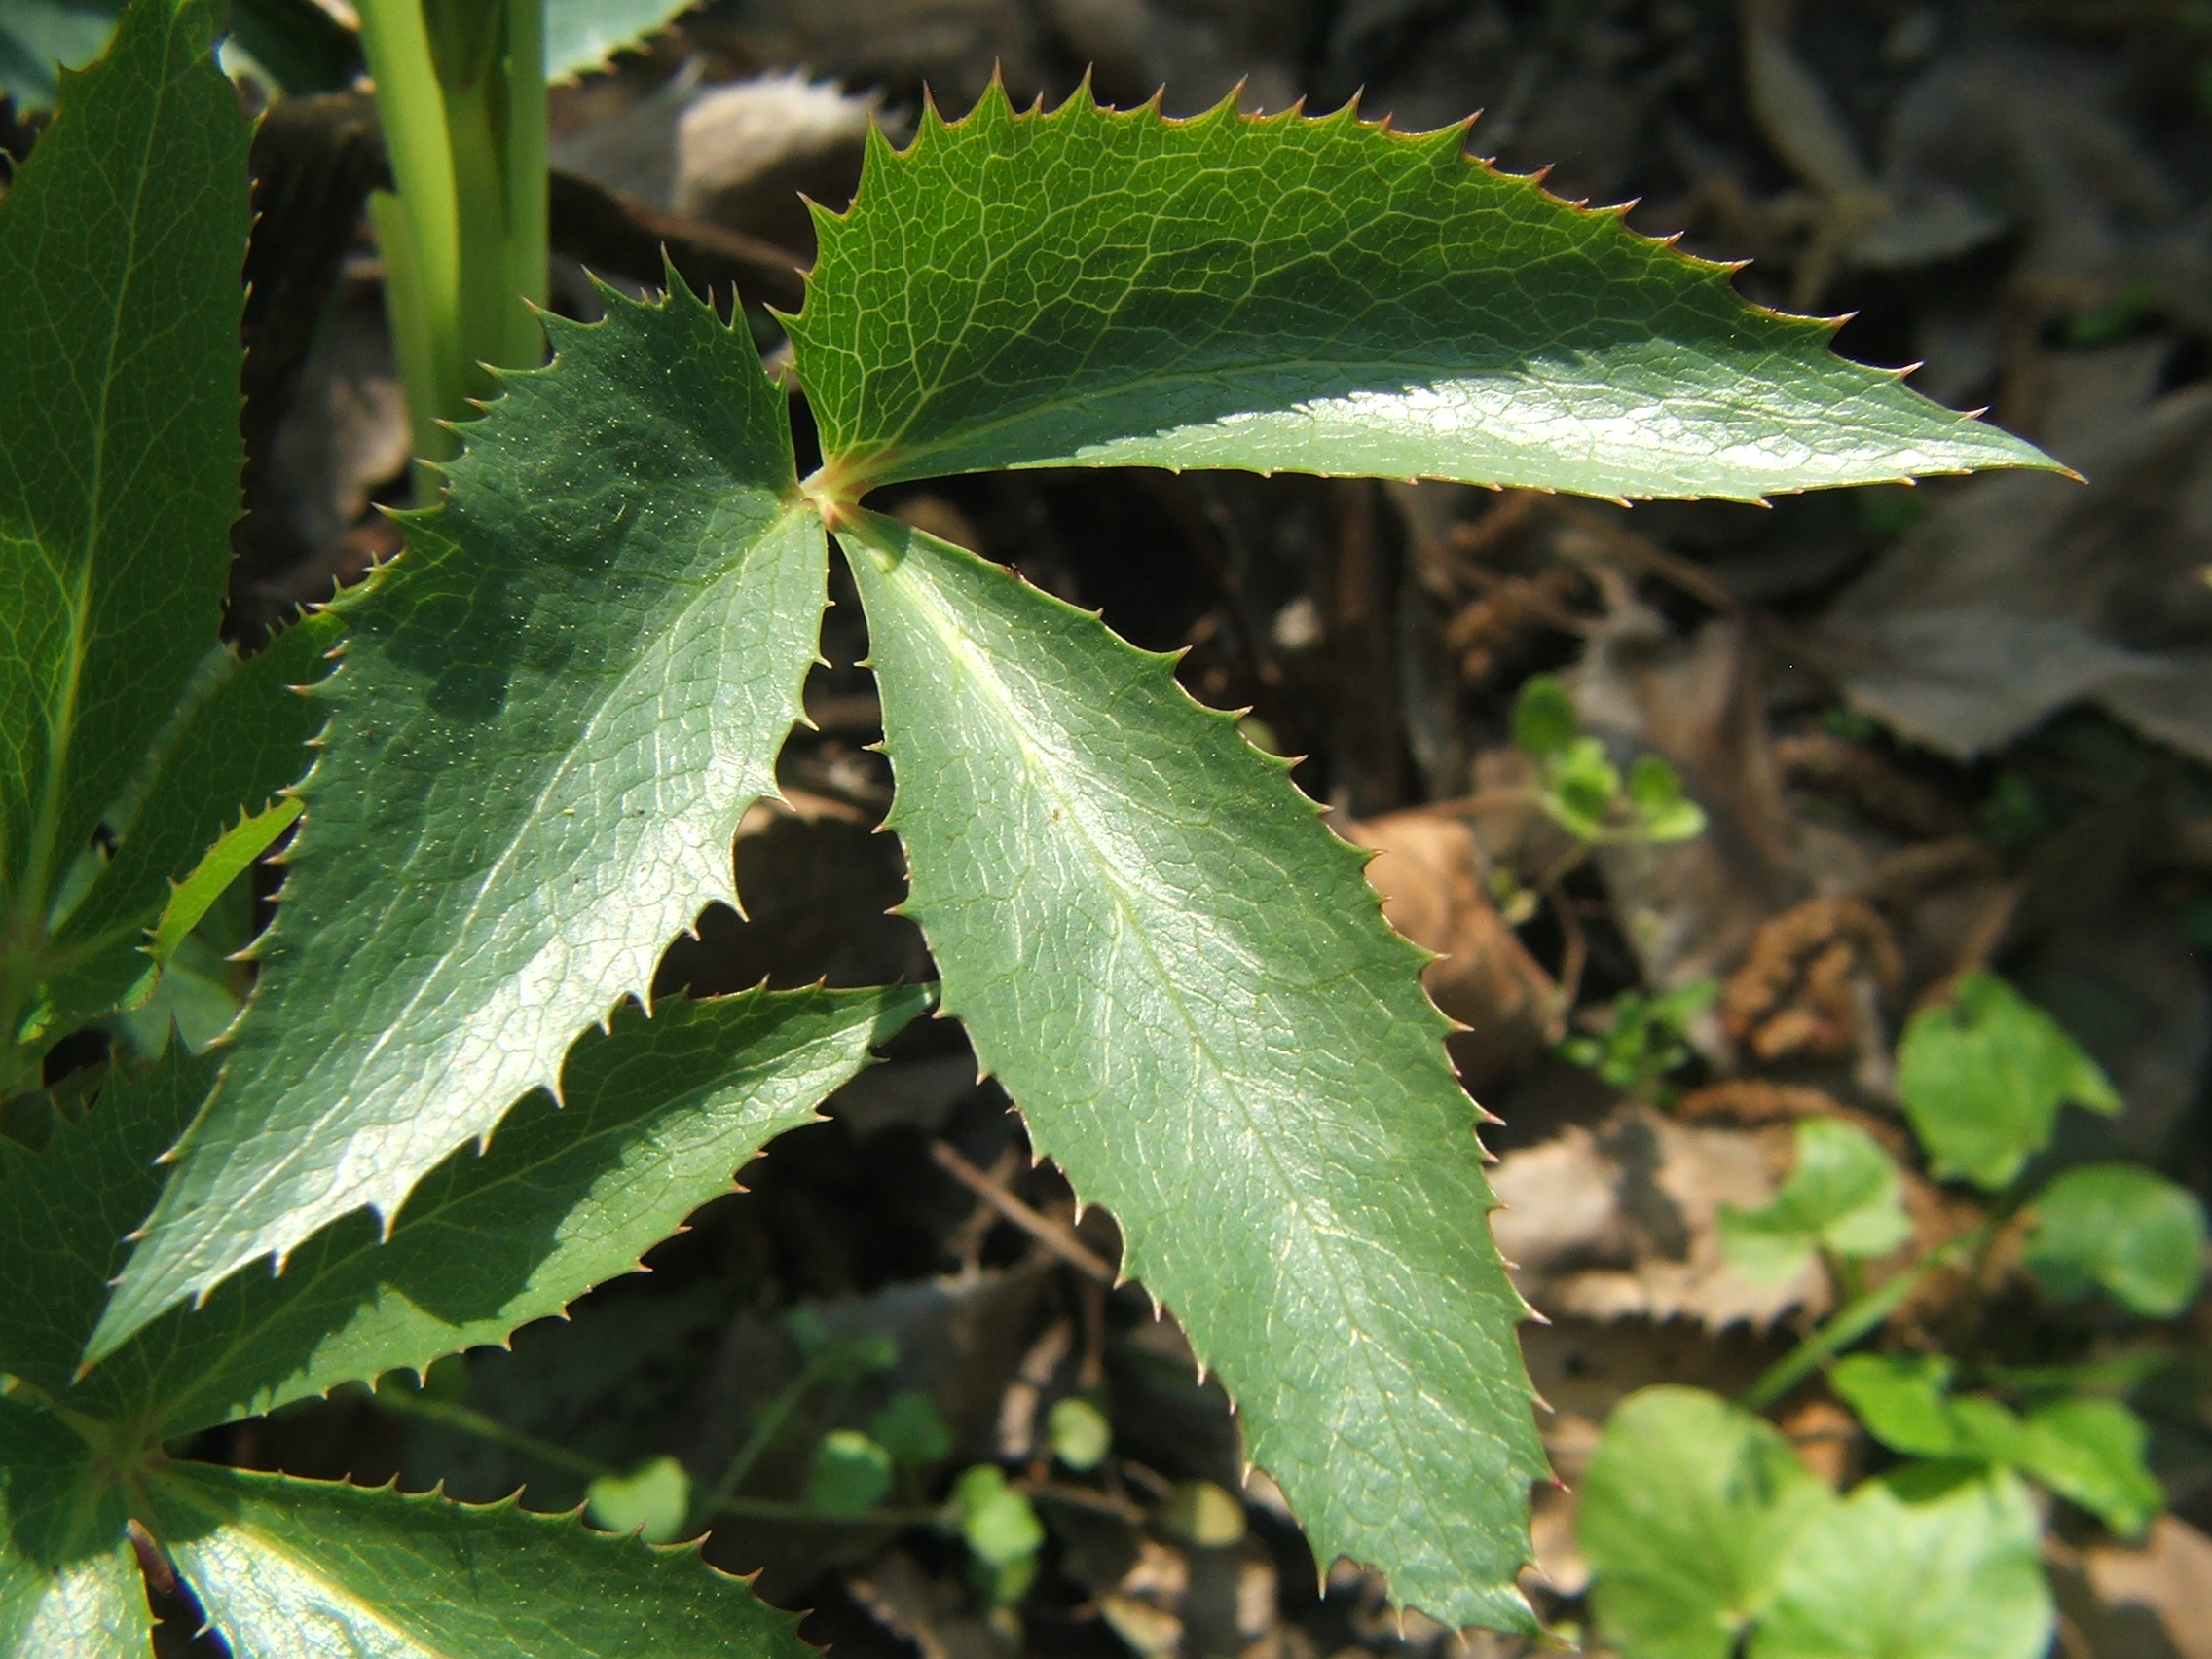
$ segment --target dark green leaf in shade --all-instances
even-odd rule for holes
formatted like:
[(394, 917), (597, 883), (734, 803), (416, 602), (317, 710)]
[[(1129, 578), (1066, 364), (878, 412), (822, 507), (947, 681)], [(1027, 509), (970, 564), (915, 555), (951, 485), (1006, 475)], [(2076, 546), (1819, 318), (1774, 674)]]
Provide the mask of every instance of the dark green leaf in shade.
[(1511, 719), (1513, 742), (1537, 759), (1549, 759), (1565, 754), (1579, 734), (1579, 719), (1564, 682), (1554, 675), (1540, 674), (1529, 678), (1517, 692)]
[(0, 1368), (57, 1397), (69, 1388), (84, 1346), (129, 1247), (122, 1241), (161, 1188), (161, 1175), (153, 1161), (182, 1131), (205, 1098), (216, 1069), (210, 1060), (193, 1058), (182, 1045), (173, 1044), (151, 1069), (114, 1070), (88, 1112), (56, 1102), (49, 1143), (39, 1153), (0, 1136), (0, 1261), (6, 1262), (9, 1293), (0, 1297)]
[(1903, 1209), (1899, 1174), (1888, 1154), (1862, 1129), (1834, 1118), (1801, 1120), (1795, 1130), (1796, 1163), (1773, 1201), (1753, 1212), (1723, 1204), (1719, 1216), (1720, 1236), (1731, 1266), (1760, 1282), (1778, 1283), (1791, 1276), (1824, 1249), (1848, 1259), (1886, 1255), (1909, 1239), (1912, 1227)]
[(828, 1514), (854, 1515), (877, 1505), (892, 1491), (896, 1469), (891, 1453), (869, 1436), (857, 1430), (839, 1429), (827, 1434), (816, 1447), (807, 1484), (807, 1501), (816, 1509)]
[(422, 1495), (179, 1463), (152, 1490), (155, 1530), (235, 1659), (297, 1659), (304, 1653), (419, 1659), (813, 1659), (790, 1616), (757, 1601), (744, 1583), (708, 1567), (690, 1546), (652, 1547), (634, 1537), (588, 1530), (572, 1517), (531, 1514), (509, 1501), (478, 1507)]
[(1964, 1475), (1955, 1468), (1918, 1466), (1863, 1483), (1801, 1534), (1780, 1575), (1771, 1604), (1750, 1648), (1750, 1659), (2040, 1659), (2052, 1636), (2052, 1604), (2039, 1562), (2040, 1518), (2026, 1489), (2003, 1471)]
[(419, 1185), (385, 1242), (367, 1217), (353, 1216), (303, 1244), (281, 1276), (248, 1273), (220, 1286), (202, 1309), (174, 1309), (89, 1374), (74, 1396), (105, 1414), (142, 1417), (167, 1435), (248, 1415), (401, 1366), (421, 1371), (441, 1355), (503, 1340), (524, 1322), (557, 1313), (594, 1285), (634, 1270), (643, 1252), (674, 1232), (689, 1212), (731, 1188), (731, 1175), (775, 1134), (812, 1120), (819, 1102), (866, 1064), (869, 1046), (887, 1039), (928, 1005), (924, 989), (814, 990), (756, 992), (696, 1004), (672, 998), (648, 1021), (632, 1006), (616, 1011), (608, 1033), (586, 1032), (566, 1060), (562, 1109), (541, 1093), (522, 1104), (482, 1153), (460, 1148)]
[[(63, 966), (52, 984), (56, 1006), (83, 1017), (106, 1012), (152, 967), (144, 932), (166, 922), (169, 951), (199, 918), (171, 914), (177, 895), (171, 884), (197, 873), (209, 849), (239, 829), (240, 815), (293, 811), (290, 801), (273, 808), (272, 802), (306, 771), (325, 711), (298, 689), (322, 679), (341, 631), (336, 617), (325, 611), (298, 621), (258, 655), (241, 664), (226, 646), (214, 646), (151, 756), (127, 818), (109, 827), (122, 837), (113, 857), (55, 929), (52, 950)], [(214, 890), (198, 894), (201, 914), (242, 866), (235, 859), (214, 859), (206, 874)]]
[(1993, 466), (2051, 464), (2019, 439), (1934, 405), (1884, 373), (1831, 355), (1832, 324), (1765, 313), (1733, 293), (1727, 271), (1628, 231), (1621, 210), (1583, 211), (1466, 157), (1464, 125), (1416, 138), (1337, 115), (1244, 118), (1231, 99), (1193, 121), (1099, 110), (1084, 87), (1054, 113), (1016, 114), (995, 82), (968, 118), (947, 127), (929, 106), (906, 152), (872, 138), (854, 208), (816, 216), (821, 253), (791, 333), (835, 491), (853, 498), (870, 484), (996, 468), (1095, 463), (1445, 478), (1618, 496), (1735, 497)]
[(445, 510), (409, 519), (410, 551), (389, 577), (342, 602), (350, 638), (342, 666), (313, 691), (329, 716), (276, 923), (256, 947), (264, 969), (255, 1009), (231, 1049), (225, 1080), (188, 1140), (94, 1339), (94, 1358), (177, 1301), (203, 1293), (257, 1256), (284, 1256), (328, 1222), (365, 1206), (389, 1219), (418, 1179), (537, 1086), (553, 1086), (571, 1040), (626, 995), (645, 996), (660, 950), (713, 900), (734, 901), (729, 844), (743, 811), (775, 789), (773, 763), (816, 650), (827, 576), (820, 520), (795, 498), (788, 414), (751, 345), (679, 283), (659, 307), (609, 296), (605, 324), (548, 323), (561, 362), (506, 378), (507, 395), (468, 432)]
[(1593, 1604), (1601, 1632), (1632, 1659), (1728, 1659), (1770, 1604), (1781, 1570), (1799, 1538), (1835, 1504), (1779, 1430), (1714, 1395), (1684, 1387), (1656, 1386), (1635, 1393), (1613, 1412), (1582, 1487), (1577, 1538), (1594, 1573)]
[(929, 1395), (917, 1389), (902, 1389), (870, 1419), (869, 1434), (903, 1468), (922, 1470), (950, 1456), (954, 1448), (952, 1431)]
[(1201, 709), (1173, 681), (1169, 659), (1135, 650), (1097, 622), (962, 550), (866, 512), (845, 542), (866, 612), (898, 793), (892, 814), (912, 868), (909, 903), (944, 977), (944, 1001), (1024, 1113), (1036, 1149), (1058, 1160), (1083, 1198), (1110, 1206), (1125, 1239), (1123, 1269), (1169, 1306), (1237, 1402), (1249, 1456), (1278, 1480), (1324, 1563), (1342, 1553), (1387, 1570), (1397, 1597), (1449, 1624), (1530, 1625), (1514, 1577), (1528, 1557), (1527, 1490), (1545, 1471), (1513, 1326), (1525, 1312), (1491, 1241), (1474, 1105), (1456, 1084), (1441, 1047), (1447, 1024), (1419, 989), (1419, 950), (1389, 931), (1361, 874), (1362, 855), (1329, 835), (1279, 761), (1243, 742), (1233, 716)]
[(0, 1044), (13, 1038), (27, 981), (42, 977), (40, 940), (56, 890), (162, 731), (216, 634), (239, 498), (240, 281), (247, 226), (246, 123), (209, 50), (219, 9), (213, 0), (136, 0), (101, 63), (65, 83), (55, 119), (0, 203)]
[(2070, 1101), (2106, 1114), (2118, 1113), (2121, 1104), (2101, 1068), (2051, 1016), (1995, 975), (1976, 971), (1958, 979), (1949, 998), (1913, 1015), (1899, 1051), (1898, 1088), (1909, 1119), (1937, 1177), (1963, 1176), (1991, 1191), (2009, 1185), (2031, 1155), (2048, 1143), (2061, 1102)]
[(0, 1397), (0, 1659), (146, 1659), (152, 1623), (140, 1571), (123, 1532), (127, 1512), (121, 1490), (96, 1472), (92, 1448), (48, 1414), (11, 1397)]
[(2069, 1299), (2100, 1286), (2133, 1311), (2152, 1318), (2169, 1318), (2181, 1312), (2194, 1298), (2204, 1277), (2207, 1232), (2204, 1209), (2188, 1190), (2141, 1166), (2105, 1162), (2068, 1169), (2037, 1194), (2030, 1206), (2035, 1223), (2024, 1252), (2027, 1269), (2055, 1296)]

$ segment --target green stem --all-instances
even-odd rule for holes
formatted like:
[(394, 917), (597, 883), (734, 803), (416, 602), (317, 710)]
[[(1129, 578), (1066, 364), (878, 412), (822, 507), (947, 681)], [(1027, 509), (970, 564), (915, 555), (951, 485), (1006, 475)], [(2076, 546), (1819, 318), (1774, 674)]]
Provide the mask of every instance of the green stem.
[(1766, 1409), (1815, 1369), (1879, 1327), (1902, 1305), (1931, 1273), (1968, 1250), (1976, 1248), (1998, 1224), (1992, 1220), (1936, 1249), (1890, 1279), (1842, 1308), (1807, 1341), (1761, 1375), (1742, 1397), (1742, 1404), (1753, 1412)]
[(507, 367), (535, 367), (544, 359), (544, 330), (530, 308), (544, 306), (548, 297), (547, 106), (544, 42), (544, 0), (508, 0), (504, 71), (506, 98), (505, 129), (507, 294), (510, 334), (498, 360)]
[[(464, 411), (455, 377), (461, 362), (461, 234), (447, 109), (420, 0), (362, 0), (359, 10), (363, 47), (372, 77), (398, 201), (408, 229), (402, 247), (384, 240), (388, 298), (395, 267), (400, 270), (399, 284), (411, 288), (412, 316), (393, 315), (395, 339), (419, 335), (418, 362), (410, 374), (403, 358), (418, 453), (428, 457), (451, 451), (434, 418), (425, 424), (418, 412), (432, 408), (448, 419)], [(378, 214), (380, 241), (395, 214)]]
[(610, 1477), (617, 1473), (603, 1463), (550, 1442), (511, 1428), (471, 1408), (397, 1388), (376, 1390), (374, 1397), (380, 1409), (453, 1428), (520, 1453), (545, 1464), (595, 1479)]
[(776, 1439), (799, 1402), (824, 1374), (833, 1346), (811, 1358), (791, 1382), (760, 1410), (752, 1431), (708, 1495), (693, 1511), (696, 1518), (727, 1511), (738, 1487)]

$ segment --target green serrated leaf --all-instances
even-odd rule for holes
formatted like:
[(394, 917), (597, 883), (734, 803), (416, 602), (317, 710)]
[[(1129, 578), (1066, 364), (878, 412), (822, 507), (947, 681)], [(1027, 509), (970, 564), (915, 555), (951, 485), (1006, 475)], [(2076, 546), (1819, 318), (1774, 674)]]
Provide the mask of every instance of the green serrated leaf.
[(697, 1004), (670, 1000), (649, 1021), (633, 1007), (616, 1011), (608, 1033), (587, 1032), (567, 1058), (560, 1110), (542, 1093), (519, 1106), (482, 1154), (463, 1147), (423, 1180), (384, 1242), (367, 1217), (354, 1216), (302, 1245), (280, 1277), (247, 1274), (222, 1285), (199, 1310), (174, 1309), (85, 1379), (71, 1404), (157, 1423), (165, 1436), (249, 1415), (402, 1366), (421, 1372), (445, 1353), (504, 1340), (524, 1322), (557, 1313), (589, 1288), (627, 1272), (692, 1210), (730, 1188), (732, 1173), (773, 1135), (811, 1120), (819, 1102), (866, 1064), (869, 1046), (887, 1039), (928, 1005), (923, 989), (756, 992)]
[(58, 886), (164, 728), (216, 631), (230, 556), (226, 534), (239, 504), (239, 341), (247, 213), (246, 124), (209, 51), (218, 9), (210, 0), (135, 0), (103, 61), (65, 83), (55, 120), (0, 203), (0, 1040), (11, 1038), (31, 984), (44, 976), (42, 935)]
[(468, 434), (444, 511), (409, 519), (411, 551), (388, 579), (342, 606), (350, 633), (343, 667), (315, 689), (331, 713), (276, 921), (258, 946), (264, 977), (218, 1093), (187, 1143), (90, 1350), (97, 1358), (169, 1305), (366, 1205), (388, 1218), (421, 1176), (461, 1142), (488, 1132), (532, 1087), (552, 1085), (571, 1038), (626, 995), (645, 996), (660, 950), (713, 900), (734, 901), (729, 844), (745, 809), (775, 789), (773, 763), (816, 650), (827, 572), (820, 521), (795, 496), (788, 414), (752, 347), (679, 283), (658, 307), (608, 296), (608, 321), (592, 328), (549, 320), (561, 363), (507, 378), (508, 393)]
[(50, 952), (60, 965), (50, 985), (55, 1004), (66, 1013), (59, 1028), (114, 1007), (148, 971), (167, 960), (220, 894), (298, 816), (296, 799), (276, 800), (307, 768), (325, 712), (298, 689), (322, 679), (341, 633), (336, 617), (323, 612), (300, 620), (260, 654), (241, 664), (226, 645), (210, 650), (122, 812), (110, 825), (121, 844), (55, 927)]
[(1233, 717), (1200, 709), (1173, 682), (1168, 659), (1134, 650), (1097, 622), (960, 549), (869, 513), (845, 540), (867, 615), (898, 794), (893, 813), (913, 873), (909, 902), (980, 1058), (1022, 1107), (1037, 1149), (1057, 1159), (1085, 1198), (1110, 1206), (1124, 1236), (1124, 1270), (1167, 1303), (1237, 1401), (1249, 1456), (1279, 1481), (1324, 1562), (1341, 1553), (1386, 1568), (1398, 1597), (1450, 1624), (1530, 1624), (1513, 1576), (1527, 1558), (1527, 1489), (1544, 1470), (1513, 1327), (1524, 1311), (1490, 1240), (1475, 1110), (1441, 1050), (1447, 1023), (1419, 990), (1419, 952), (1383, 925), (1357, 852), (1328, 834), (1277, 761), (1241, 741)]
[(1913, 1015), (1898, 1055), (1898, 1090), (1937, 1178), (1964, 1176), (1990, 1191), (2009, 1185), (2032, 1154), (2048, 1143), (2061, 1102), (2070, 1101), (2109, 1115), (2119, 1112), (2121, 1103), (2101, 1068), (2051, 1016), (1995, 975), (1977, 971), (1959, 979), (1949, 998)]
[(0, 1397), (0, 1659), (143, 1659), (149, 1650), (152, 1621), (139, 1569), (122, 1533), (128, 1511), (118, 1489), (97, 1474), (92, 1448), (51, 1416), (15, 1398)]
[(874, 136), (852, 211), (816, 214), (821, 254), (790, 335), (839, 489), (991, 468), (1097, 463), (1443, 478), (1615, 495), (1737, 498), (1995, 465), (2050, 465), (2031, 445), (1935, 406), (1886, 373), (1844, 362), (1826, 350), (1835, 325), (1762, 312), (1733, 294), (1727, 270), (1629, 232), (1619, 210), (1583, 211), (1465, 156), (1463, 125), (1417, 138), (1360, 123), (1350, 107), (1327, 118), (1239, 116), (1232, 98), (1193, 121), (1099, 110), (1085, 87), (1052, 114), (1016, 114), (995, 82), (970, 116), (949, 127), (930, 108), (904, 153)]
[(56, 1397), (68, 1389), (78, 1369), (79, 1355), (127, 1249), (122, 1240), (158, 1193), (162, 1179), (152, 1161), (184, 1129), (206, 1097), (216, 1067), (173, 1043), (162, 1060), (149, 1069), (114, 1071), (89, 1112), (56, 1103), (50, 1139), (41, 1153), (0, 1136), (0, 1260), (6, 1263), (11, 1294), (0, 1298), (0, 1373), (16, 1375)]
[(1787, 1439), (1768, 1423), (1712, 1394), (1675, 1385), (1639, 1390), (1613, 1412), (1582, 1487), (1577, 1537), (1594, 1572), (1593, 1600), (1600, 1630), (1631, 1659), (1728, 1659), (1770, 1604), (1780, 1575), (1798, 1539), (1835, 1506), (1834, 1497), (1807, 1470)]
[(477, 1507), (422, 1495), (179, 1463), (151, 1489), (156, 1530), (235, 1659), (296, 1659), (305, 1651), (417, 1659), (669, 1659), (730, 1655), (753, 1659), (812, 1659), (795, 1634), (795, 1619), (759, 1602), (742, 1582), (708, 1567), (689, 1546), (652, 1547), (635, 1538), (587, 1530), (571, 1516), (535, 1516), (507, 1501)]
[(1921, 1467), (1863, 1483), (1800, 1534), (1779, 1577), (1771, 1604), (1750, 1648), (1751, 1659), (2039, 1659), (2052, 1634), (2052, 1603), (2039, 1564), (2040, 1518), (2025, 1489), (2003, 1471), (1962, 1479), (1956, 1470)]
[(636, 46), (664, 28), (678, 16), (696, 4), (698, 0), (545, 0), (545, 60), (547, 81), (564, 80), (601, 67), (617, 52)]
[(2100, 1286), (2134, 1312), (2153, 1318), (2173, 1318), (2194, 1301), (2204, 1277), (2207, 1232), (2204, 1210), (2191, 1192), (2138, 1165), (2107, 1163), (2080, 1166), (2066, 1171), (2038, 1193), (2030, 1205), (2035, 1223), (2024, 1252), (2024, 1265), (2053, 1295), (2069, 1299)]
[(1864, 1131), (1838, 1119), (1813, 1118), (1800, 1121), (1795, 1129), (1796, 1163), (1773, 1201), (1753, 1212), (1723, 1204), (1718, 1217), (1721, 1241), (1732, 1268), (1751, 1278), (1769, 1284), (1788, 1279), (1824, 1248), (1847, 1259), (1885, 1255), (1909, 1239), (1912, 1226), (1903, 1209), (1900, 1178), (1888, 1153)]

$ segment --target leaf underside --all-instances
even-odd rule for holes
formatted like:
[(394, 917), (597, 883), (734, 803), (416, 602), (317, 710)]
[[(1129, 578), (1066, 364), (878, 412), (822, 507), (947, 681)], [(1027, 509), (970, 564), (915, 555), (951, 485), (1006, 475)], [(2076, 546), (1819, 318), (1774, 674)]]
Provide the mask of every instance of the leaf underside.
[(792, 1616), (762, 1604), (740, 1582), (706, 1566), (693, 1547), (655, 1548), (632, 1537), (587, 1531), (572, 1517), (532, 1514), (513, 1501), (472, 1507), (444, 1498), (186, 1464), (176, 1466), (153, 1488), (153, 1513), (168, 1551), (236, 1659), (296, 1659), (304, 1652), (359, 1655), (372, 1659), (655, 1659), (738, 1655), (746, 1659), (813, 1659)]
[(387, 578), (339, 607), (350, 635), (341, 666), (313, 691), (330, 715), (276, 924), (258, 946), (265, 981), (209, 1108), (191, 1132), (88, 1354), (95, 1359), (163, 1309), (364, 1205), (389, 1218), (419, 1178), (535, 1087), (552, 1087), (571, 1038), (627, 995), (645, 999), (659, 952), (710, 901), (733, 902), (729, 843), (744, 810), (774, 789), (773, 763), (816, 649), (827, 570), (820, 520), (794, 502), (790, 424), (753, 349), (680, 285), (660, 307), (609, 297), (608, 321), (590, 328), (548, 320), (563, 366), (507, 377), (507, 395), (472, 427), (444, 510), (410, 519), (411, 551)]
[(1168, 1304), (1237, 1401), (1251, 1458), (1280, 1482), (1324, 1562), (1341, 1554), (1386, 1567), (1397, 1597), (1453, 1625), (1530, 1626), (1513, 1576), (1528, 1558), (1527, 1487), (1545, 1472), (1512, 1327), (1524, 1311), (1491, 1242), (1474, 1108), (1445, 1060), (1445, 1021), (1418, 985), (1421, 952), (1388, 929), (1361, 873), (1365, 856), (1330, 834), (1277, 761), (1245, 744), (1232, 716), (1199, 708), (1173, 681), (1169, 659), (1135, 650), (1084, 614), (952, 546), (870, 514), (846, 545), (866, 611), (898, 794), (892, 815), (913, 872), (909, 903), (943, 975), (944, 1002), (1086, 1200), (1109, 1205), (1125, 1237), (1123, 1271)]
[(0, 942), (36, 934), (56, 887), (155, 742), (215, 636), (229, 561), (227, 531), (239, 505), (239, 332), (247, 215), (246, 123), (208, 51), (217, 8), (207, 0), (144, 7), (95, 70), (66, 78), (56, 118), (0, 203)]
[(1619, 210), (1585, 211), (1465, 156), (1463, 125), (1415, 138), (1338, 114), (1242, 117), (1231, 100), (1191, 121), (1098, 109), (1086, 87), (1051, 114), (1014, 112), (995, 81), (972, 114), (949, 127), (929, 107), (906, 152), (873, 135), (855, 204), (844, 216), (817, 210), (820, 256), (791, 333), (830, 472), (854, 487), (994, 468), (1094, 463), (1440, 478), (1619, 497), (1737, 498), (1993, 466), (2052, 464), (2026, 443), (1921, 398), (1891, 373), (1853, 365), (1827, 350), (1836, 324), (1763, 312), (1734, 294), (1727, 271), (1628, 231)]

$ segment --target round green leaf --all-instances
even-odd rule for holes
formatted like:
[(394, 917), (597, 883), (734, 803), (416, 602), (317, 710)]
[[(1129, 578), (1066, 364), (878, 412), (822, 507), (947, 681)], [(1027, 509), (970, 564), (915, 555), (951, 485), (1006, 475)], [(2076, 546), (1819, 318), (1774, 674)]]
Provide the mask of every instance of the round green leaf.
[(2194, 1300), (2203, 1279), (2208, 1232), (2204, 1211), (2190, 1192), (2144, 1168), (2120, 1162), (2079, 1166), (2057, 1177), (2033, 1199), (2034, 1228), (2024, 1255), (2027, 1268), (2054, 1296), (2071, 1298), (2100, 1286), (2136, 1313), (2158, 1318), (2175, 1316)]

